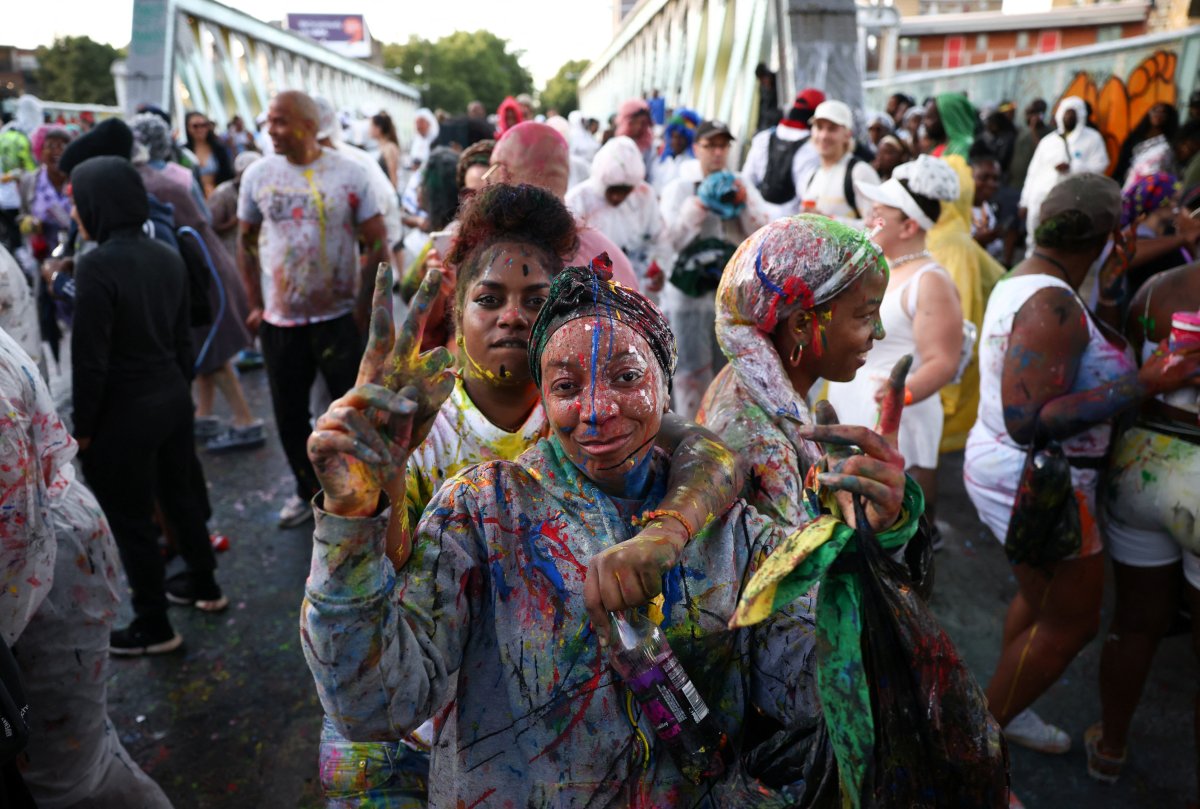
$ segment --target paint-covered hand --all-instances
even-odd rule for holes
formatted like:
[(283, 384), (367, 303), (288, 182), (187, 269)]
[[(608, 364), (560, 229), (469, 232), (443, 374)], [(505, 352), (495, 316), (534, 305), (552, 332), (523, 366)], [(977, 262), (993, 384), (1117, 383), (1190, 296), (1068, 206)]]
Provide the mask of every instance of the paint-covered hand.
[(1138, 372), (1139, 379), (1147, 391), (1152, 396), (1171, 392), (1180, 388), (1200, 384), (1200, 347), (1184, 351), (1170, 351), (1167, 340), (1163, 340)]
[(360, 365), (357, 384), (381, 384), (393, 393), (408, 388), (415, 389), (418, 408), (413, 419), (412, 435), (413, 447), (418, 446), (426, 436), (434, 418), (454, 387), (453, 357), (443, 346), (421, 352), (422, 337), (432, 309), (444, 292), (443, 275), (440, 268), (427, 271), (411, 303), (407, 319), (396, 335), (391, 312), (392, 271), (387, 264), (381, 264), (377, 276), (370, 335), (368, 345)]
[(659, 517), (649, 523), (639, 534), (592, 557), (584, 584), (584, 599), (591, 623), (603, 647), (609, 643), (609, 622), (607, 612), (642, 606), (661, 593), (663, 576), (677, 561), (688, 541), (687, 529), (670, 517)]
[(430, 303), (439, 290), (440, 275), (436, 272), (429, 273), (414, 299), (409, 316), (397, 339), (391, 315), (392, 274), (389, 265), (381, 264), (376, 278), (370, 334), (355, 388), (334, 402), (318, 420), (308, 443), (309, 456), (324, 492), (324, 506), (327, 511), (346, 516), (362, 516), (375, 511), (382, 488), (402, 474), (409, 454), (423, 441), (434, 416), (453, 387), (449, 353), (442, 348), (421, 355), (419, 348), (420, 338)]
[(816, 424), (801, 429), (801, 434), (826, 446), (826, 470), (817, 475), (817, 481), (823, 486), (837, 490), (837, 498), (846, 524), (855, 525), (852, 495), (856, 494), (864, 498), (869, 522), (875, 530), (885, 530), (891, 527), (900, 515), (906, 481), (904, 456), (897, 449), (899, 424), (904, 405), (906, 378), (912, 362), (911, 356), (905, 356), (896, 363), (889, 377), (886, 394), (881, 404), (880, 422), (876, 432), (864, 426), (840, 425), (834, 407), (827, 401), (820, 401), (813, 411)]

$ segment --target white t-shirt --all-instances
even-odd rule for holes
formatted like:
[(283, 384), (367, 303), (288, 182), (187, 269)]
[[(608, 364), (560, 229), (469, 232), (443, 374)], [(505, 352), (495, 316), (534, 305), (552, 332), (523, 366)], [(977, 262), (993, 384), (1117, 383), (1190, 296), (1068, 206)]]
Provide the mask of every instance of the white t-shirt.
[(845, 174), (853, 153), (847, 152), (837, 163), (829, 167), (819, 166), (804, 185), (800, 195), (802, 212), (818, 213), (844, 222), (861, 220), (869, 213), (871, 203), (862, 192), (862, 187), (880, 184), (879, 176), (870, 164), (860, 160), (853, 165), (851, 177), (855, 193), (857, 210), (849, 205), (845, 192)]
[(308, 165), (298, 167), (279, 154), (263, 158), (248, 167), (239, 186), (238, 220), (261, 224), (259, 256), (263, 277), (264, 321), (276, 326), (289, 327), (335, 319), (353, 311), (359, 284), (357, 226), (380, 213), (367, 173), (353, 161), (330, 150), (323, 150), (318, 158)]

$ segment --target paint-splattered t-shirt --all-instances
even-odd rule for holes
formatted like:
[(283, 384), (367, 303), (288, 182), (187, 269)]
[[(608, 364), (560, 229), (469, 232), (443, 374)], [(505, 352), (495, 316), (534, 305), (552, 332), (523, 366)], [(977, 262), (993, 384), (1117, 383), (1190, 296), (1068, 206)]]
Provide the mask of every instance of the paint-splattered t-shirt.
[[(450, 701), (432, 757), (430, 807), (650, 807), (698, 805), (705, 790), (684, 779), (660, 743), (646, 762), (639, 754), (638, 735), (655, 736), (609, 668), (588, 625), (582, 592), (589, 559), (596, 553), (636, 534), (631, 518), (658, 503), (665, 486), (667, 457), (655, 450), (653, 491), (640, 503), (613, 501), (580, 474), (553, 439), (541, 441), (515, 462), (496, 461), (477, 466), (446, 483), (427, 508), (406, 567), (397, 575), (384, 557), (387, 510), (373, 518), (345, 519), (317, 510), (313, 560), (301, 621), (304, 648), (324, 707), (341, 732), (356, 740), (399, 738)], [(726, 625), (746, 581), (783, 534), (740, 500), (689, 544), (678, 564), (664, 578), (661, 622), (671, 646), (721, 726), (736, 740), (745, 716), (757, 710), (787, 726), (816, 712), (812, 619), (801, 599), (751, 630), (729, 631)]]
[(535, 406), (520, 429), (515, 432), (509, 432), (495, 425), (481, 412), (468, 395), (460, 378), (450, 395), (437, 414), (428, 436), (409, 458), (406, 482), (406, 507), (409, 511), (409, 525), (416, 526), (425, 508), (445, 481), (473, 465), (491, 460), (514, 460), (547, 434), (547, 421), (540, 400)]
[(357, 226), (380, 213), (368, 176), (358, 164), (330, 150), (323, 150), (318, 158), (308, 165), (296, 166), (280, 155), (265, 157), (247, 168), (241, 183), (238, 205), (238, 220), (261, 225), (259, 248), (265, 321), (276, 326), (288, 327), (330, 320), (352, 312), (359, 283)]
[(68, 467), (78, 447), (57, 414), (51, 396), (30, 356), (6, 333), (0, 329), (0, 636), (11, 646), (46, 597), (52, 584), (57, 545), (51, 511), (52, 505), (51, 489), (58, 482), (60, 469)]
[(809, 442), (799, 452), (788, 437), (756, 402), (741, 382), (734, 365), (724, 368), (710, 386), (696, 420), (715, 433), (741, 460), (748, 474), (743, 496), (759, 513), (769, 517), (782, 528), (789, 531), (801, 528), (814, 518), (803, 495), (805, 477), (809, 467), (821, 457), (820, 448)]

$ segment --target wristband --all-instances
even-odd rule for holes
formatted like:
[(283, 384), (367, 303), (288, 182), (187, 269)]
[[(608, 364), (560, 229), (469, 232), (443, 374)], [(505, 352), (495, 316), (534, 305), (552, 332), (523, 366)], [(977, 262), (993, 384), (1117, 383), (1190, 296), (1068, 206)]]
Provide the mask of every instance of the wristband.
[(695, 536), (696, 532), (694, 528), (684, 515), (679, 511), (671, 509), (657, 509), (646, 512), (639, 517), (633, 520), (634, 525), (644, 527), (650, 523), (656, 521), (661, 521), (661, 517), (671, 517), (680, 523), (685, 529), (689, 540)]

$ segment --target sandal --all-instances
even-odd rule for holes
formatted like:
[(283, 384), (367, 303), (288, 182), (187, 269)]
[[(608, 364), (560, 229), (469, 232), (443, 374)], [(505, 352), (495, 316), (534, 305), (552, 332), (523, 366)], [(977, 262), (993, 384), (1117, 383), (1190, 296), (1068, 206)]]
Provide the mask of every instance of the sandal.
[(1122, 751), (1120, 757), (1102, 753), (1099, 749), (1099, 744), (1103, 736), (1103, 726), (1101, 722), (1097, 722), (1085, 732), (1084, 739), (1087, 756), (1087, 767), (1089, 776), (1098, 781), (1111, 785), (1117, 782), (1127, 758), (1127, 750)]

